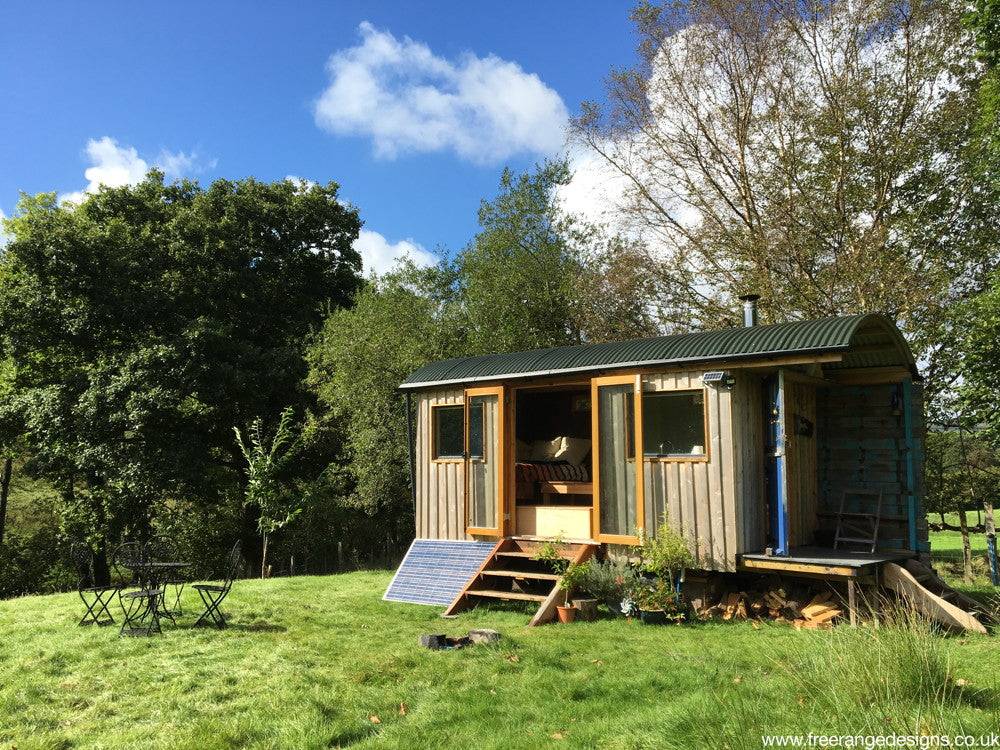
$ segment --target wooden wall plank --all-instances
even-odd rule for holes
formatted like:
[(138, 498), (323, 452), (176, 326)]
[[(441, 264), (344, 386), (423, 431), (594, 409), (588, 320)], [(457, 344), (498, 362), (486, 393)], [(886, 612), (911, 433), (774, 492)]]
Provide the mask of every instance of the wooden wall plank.
[(416, 463), (417, 505), (415, 512), (417, 536), (421, 538), (440, 539), (464, 539), (464, 465), (460, 462), (436, 462), (432, 460), (432, 440), (431, 409), (434, 405), (461, 404), (464, 400), (464, 392), (460, 389), (417, 394), (417, 412), (418, 416), (415, 435)]

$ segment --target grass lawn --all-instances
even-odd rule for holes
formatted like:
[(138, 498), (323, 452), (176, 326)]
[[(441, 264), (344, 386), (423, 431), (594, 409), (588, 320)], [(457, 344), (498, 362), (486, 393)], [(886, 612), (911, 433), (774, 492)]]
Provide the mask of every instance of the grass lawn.
[[(654, 627), (618, 620), (527, 628), (525, 612), (480, 609), (445, 622), (436, 608), (381, 602), (390, 573), (380, 571), (237, 583), (228, 603), (233, 625), (224, 631), (190, 629), (193, 613), (151, 639), (119, 639), (115, 628), (76, 627), (81, 611), (75, 593), (0, 601), (0, 748), (321, 748), (325, 747), (464, 748), (600, 747), (605, 748), (757, 748), (762, 733), (841, 732), (876, 734), (895, 732), (983, 733), (997, 726), (1000, 650), (990, 637), (938, 637), (923, 627), (798, 632), (786, 626), (725, 623)], [(470, 627), (494, 627), (504, 634), (500, 645), (431, 653), (416, 646), (421, 632), (463, 633)], [(193, 610), (194, 593), (185, 602)]]

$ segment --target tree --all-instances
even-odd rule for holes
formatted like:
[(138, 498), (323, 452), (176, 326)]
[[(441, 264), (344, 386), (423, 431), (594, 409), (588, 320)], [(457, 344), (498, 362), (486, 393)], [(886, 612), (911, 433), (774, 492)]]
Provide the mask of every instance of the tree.
[(263, 418), (255, 418), (247, 430), (246, 439), (238, 427), (233, 428), (238, 446), (246, 462), (247, 477), (244, 504), (255, 509), (257, 516), (257, 524), (261, 537), (261, 579), (267, 577), (267, 558), (269, 541), (274, 533), (290, 524), (303, 511), (306, 495), (295, 491), (283, 479), (291, 459), (295, 456), (298, 446), (298, 438), (294, 433), (293, 422), (294, 412), (290, 407), (282, 411), (273, 435), (267, 437)]
[(555, 188), (569, 180), (570, 173), (565, 162), (547, 162), (532, 172), (516, 176), (508, 169), (503, 170), (498, 195), (491, 201), (483, 200), (479, 212), (480, 231), (469, 246), (456, 258), (457, 291), (468, 326), (468, 349), (475, 352), (503, 352), (580, 343), (581, 334), (572, 323), (576, 281), (581, 273), (581, 259), (570, 244), (555, 205)]
[(352, 484), (350, 504), (386, 521), (387, 532), (398, 528), (404, 535), (412, 532), (412, 511), (410, 503), (406, 417), (397, 387), (410, 372), (431, 361), (463, 353), (465, 344), (455, 317), (453, 304), (441, 296), (450, 297), (450, 280), (442, 277), (448, 271), (437, 268), (423, 271), (407, 264), (393, 272), (372, 279), (358, 295), (353, 307), (333, 311), (309, 347), (310, 382), (326, 411), (322, 418), (340, 423), (345, 435), (343, 466)]
[(635, 246), (560, 213), (554, 190), (568, 178), (566, 162), (544, 163), (528, 174), (503, 173), (497, 195), (480, 206), (481, 230), (458, 256), (425, 270), (406, 264), (368, 282), (349, 309), (333, 310), (309, 348), (310, 382), (325, 410), (322, 419), (339, 423), (345, 432), (343, 471), (353, 485), (351, 504), (379, 517), (396, 521), (403, 535), (411, 532), (406, 419), (398, 386), (407, 375), (430, 361), (454, 357), (656, 334), (646, 274)]
[(677, 4), (641, 3), (634, 14), (640, 38), (641, 65), (612, 74), (608, 109), (589, 104), (575, 124), (575, 134), (631, 185), (620, 213), (657, 260), (667, 322), (676, 329), (734, 325), (735, 296), (750, 290), (761, 294), (764, 321), (859, 312), (883, 312), (899, 320), (933, 374), (937, 353), (952, 341), (946, 322), (949, 305), (976, 292), (996, 259), (995, 190), (984, 185), (969, 143), (973, 140), (978, 76), (958, 3), (799, 3), (696, 0)]
[[(242, 459), (230, 428), (289, 405), (304, 411), (314, 400), (303, 382), (307, 371), (303, 340), (328, 309), (348, 305), (360, 284), (360, 257), (352, 246), (361, 225), (356, 211), (338, 201), (336, 183), (306, 188), (292, 182), (216, 181), (206, 189), (187, 181), (165, 184), (161, 174), (154, 172), (136, 186), (100, 190), (78, 206), (59, 206), (53, 194), (23, 197), (9, 227), (13, 235), (0, 262), (0, 353), (13, 367), (9, 398), (0, 406), (0, 419), (15, 419), (22, 425), (30, 459), (26, 469), (61, 489), (68, 533), (89, 535), (99, 549), (122, 534), (147, 532), (154, 500), (172, 496), (212, 504), (236, 499), (241, 493)], [(247, 510), (244, 534), (255, 537), (256, 518)]]

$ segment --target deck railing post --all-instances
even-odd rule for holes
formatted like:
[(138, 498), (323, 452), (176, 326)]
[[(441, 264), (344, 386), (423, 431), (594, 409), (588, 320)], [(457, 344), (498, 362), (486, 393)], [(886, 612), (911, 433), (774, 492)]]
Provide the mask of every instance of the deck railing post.
[(414, 434), (412, 415), (412, 409), (411, 394), (407, 391), (405, 394), (405, 407), (406, 428), (408, 448), (409, 479), (411, 494), (411, 500), (414, 512), (416, 515), (416, 505), (417, 499), (416, 495), (415, 472), (416, 461), (415, 454)]
[(917, 525), (913, 431), (912, 424), (912, 407), (913, 403), (912, 394), (912, 381), (909, 377), (902, 381), (902, 404), (905, 450), (907, 506), (908, 534), (909, 548), (915, 552), (918, 552), (917, 539)]

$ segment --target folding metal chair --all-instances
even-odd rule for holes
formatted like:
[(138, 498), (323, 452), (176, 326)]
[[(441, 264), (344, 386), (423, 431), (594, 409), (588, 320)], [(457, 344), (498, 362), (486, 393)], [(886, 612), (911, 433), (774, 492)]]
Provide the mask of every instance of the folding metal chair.
[[(115, 623), (114, 619), (108, 607), (118, 589), (115, 585), (97, 585), (94, 570), (94, 556), (90, 547), (82, 543), (73, 543), (69, 552), (78, 577), (77, 591), (86, 609), (86, 613), (80, 621), (79, 626), (94, 624), (101, 626)], [(106, 615), (105, 619), (101, 618)]]
[(220, 609), (220, 605), (230, 592), (234, 579), (238, 576), (242, 569), (243, 562), (240, 549), (240, 542), (236, 541), (227, 558), (225, 572), (225, 578), (221, 585), (211, 584), (196, 584), (192, 586), (199, 594), (206, 609), (194, 624), (198, 626), (213, 624), (220, 629), (226, 626), (227, 621)]
[[(147, 636), (161, 632), (159, 604), (164, 594), (163, 589), (152, 587), (146, 567), (148, 557), (144, 546), (138, 543), (131, 542), (122, 544), (115, 550), (115, 568), (131, 570), (131, 583), (118, 589), (119, 603), (122, 608), (124, 617), (120, 632), (121, 636)], [(123, 591), (122, 589), (135, 586), (134, 590)]]

